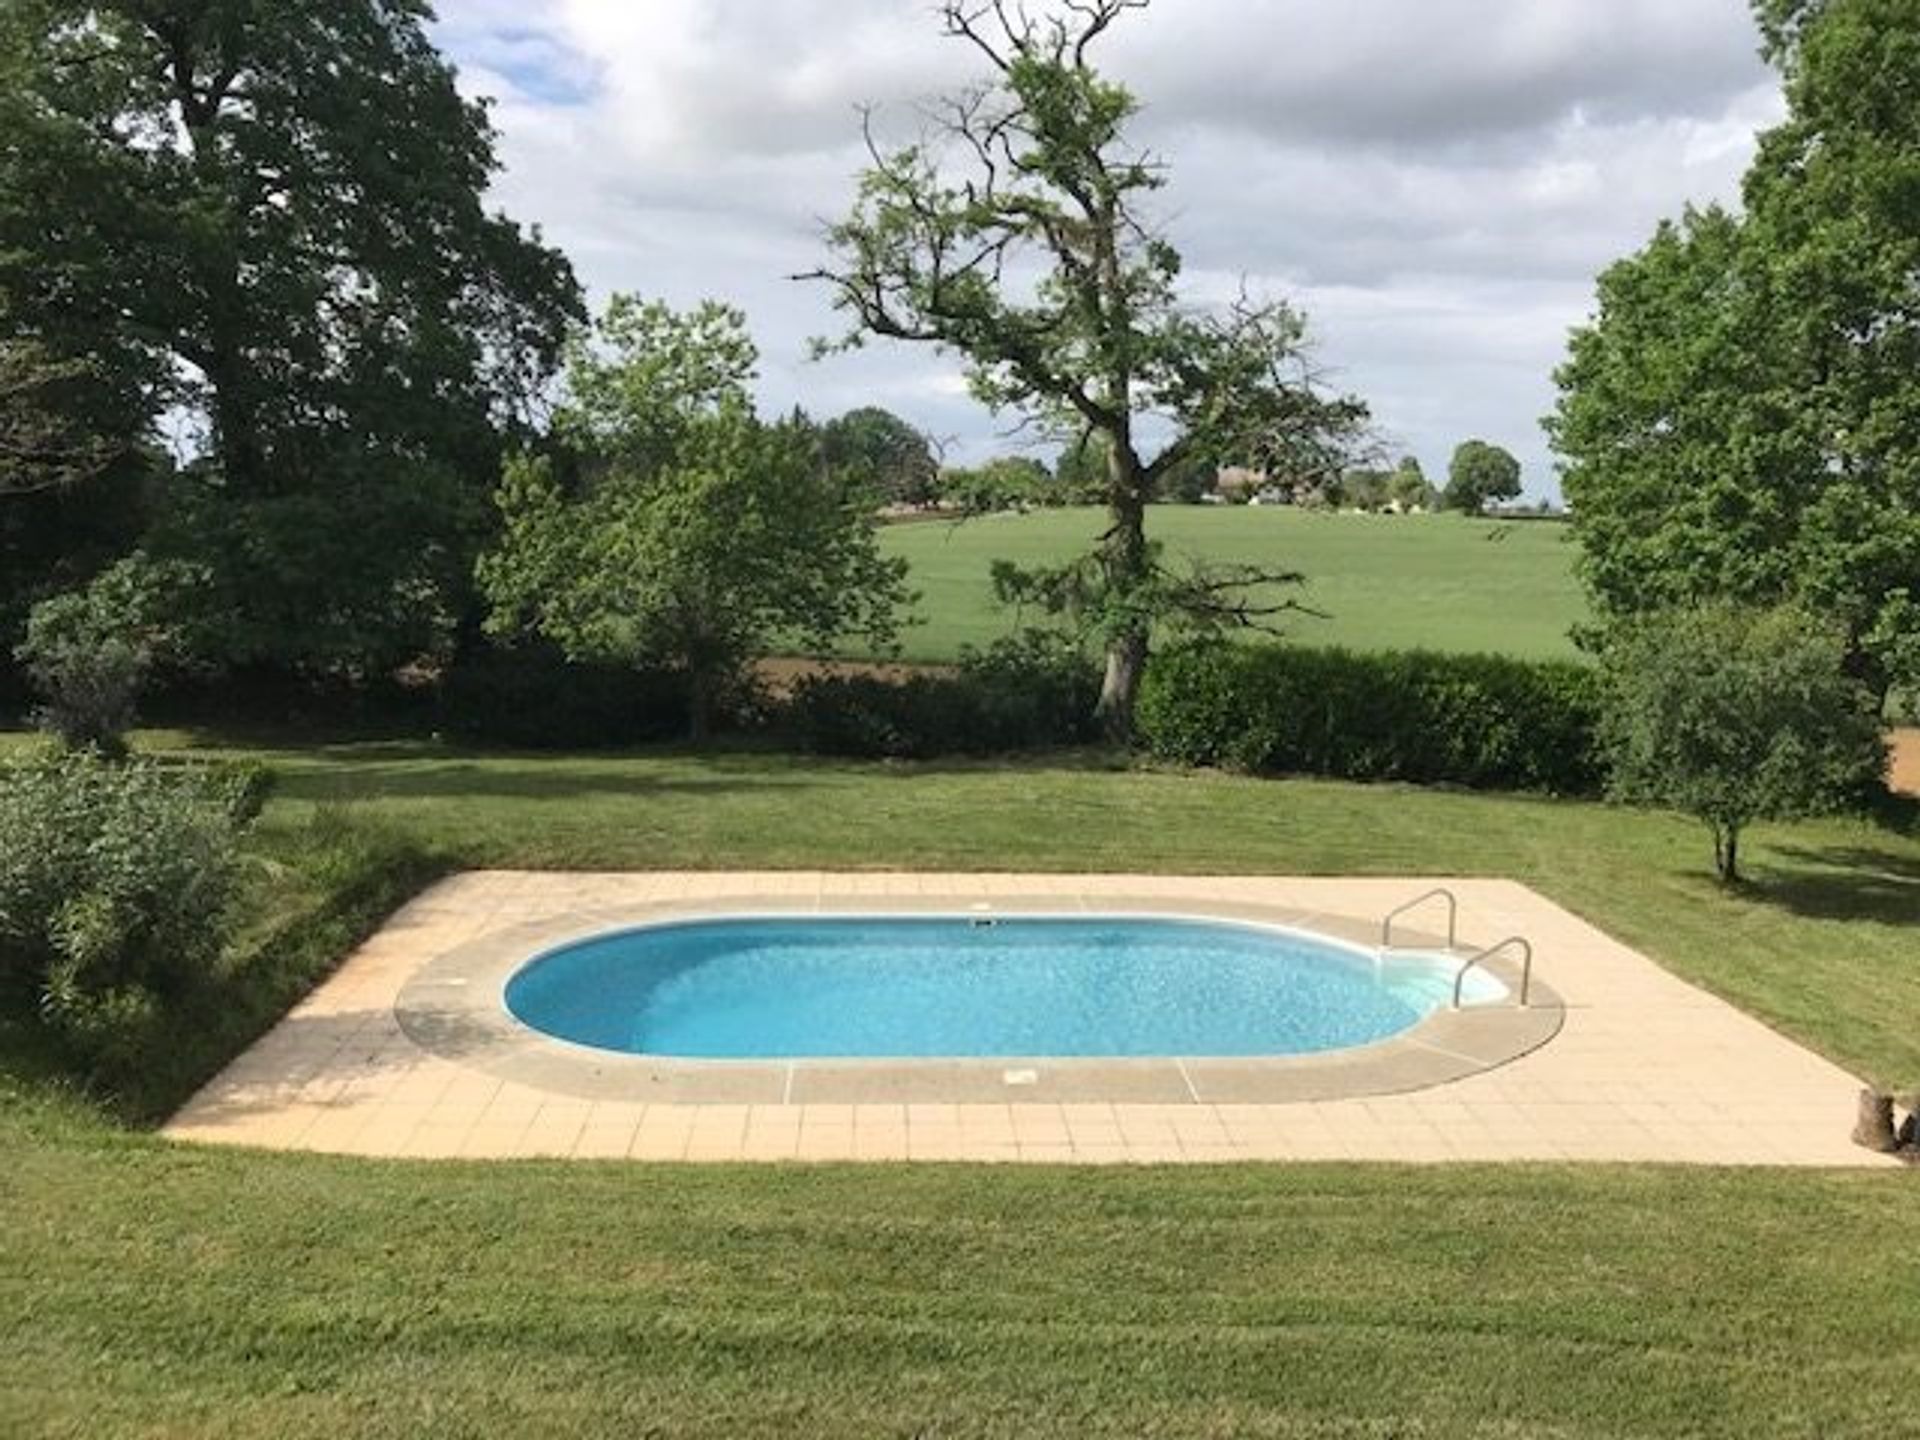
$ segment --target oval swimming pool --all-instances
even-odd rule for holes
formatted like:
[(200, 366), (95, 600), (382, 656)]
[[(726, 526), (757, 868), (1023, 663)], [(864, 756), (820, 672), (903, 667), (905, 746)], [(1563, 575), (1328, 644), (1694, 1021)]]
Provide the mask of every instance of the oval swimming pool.
[[(1050, 1057), (1230, 1057), (1312, 1053), (1366, 1044), (1403, 1031), (1451, 1000), (1453, 965), (1437, 957), (1399, 953), (1380, 961), (1369, 951), (1279, 928), (1235, 922), (1131, 917), (955, 917), (742, 918), (673, 922), (616, 932), (562, 946), (532, 959), (507, 981), (505, 1007), (522, 1023), (563, 1040), (613, 1051), (695, 1059)], [(1496, 980), (1470, 975), (1466, 998), (1480, 1002), (1505, 993)]]

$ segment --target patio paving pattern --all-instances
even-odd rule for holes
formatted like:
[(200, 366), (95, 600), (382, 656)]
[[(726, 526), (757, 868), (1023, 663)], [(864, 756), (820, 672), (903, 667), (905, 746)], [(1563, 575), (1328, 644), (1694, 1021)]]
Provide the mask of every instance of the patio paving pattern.
[[(693, 1161), (927, 1160), (1134, 1163), (1313, 1160), (1446, 1161), (1627, 1161), (1753, 1165), (1865, 1166), (1897, 1163), (1853, 1147), (1848, 1137), (1860, 1083), (1836, 1066), (1662, 968), (1516, 882), (1489, 880), (774, 872), (470, 873), (446, 879), (416, 898), (171, 1120), (164, 1131), (176, 1140), (420, 1159), (545, 1157)], [(1565, 1012), (1517, 1058), (1438, 1083), (1338, 1098), (1242, 1101), (1240, 1082), (1224, 1072), (1214, 1095), (1205, 1076), (1173, 1096), (1011, 1073), (1004, 1097), (968, 1085), (916, 1087), (903, 1099), (866, 1100), (803, 1061), (772, 1091), (752, 1086), (735, 1100), (658, 1084), (645, 1057), (600, 1057), (533, 1036), (510, 1056), (435, 1031), (413, 998), (463, 955), (534, 954), (540, 934), (576, 932), (595, 915), (656, 917), (741, 911), (948, 910), (978, 904), (1059, 911), (1136, 910), (1281, 919), (1348, 939), (1377, 936), (1380, 916), (1438, 883), (1459, 895), (1462, 948), (1525, 934), (1536, 948), (1536, 978)], [(475, 1007), (492, 1007), (499, 979), (484, 978)]]

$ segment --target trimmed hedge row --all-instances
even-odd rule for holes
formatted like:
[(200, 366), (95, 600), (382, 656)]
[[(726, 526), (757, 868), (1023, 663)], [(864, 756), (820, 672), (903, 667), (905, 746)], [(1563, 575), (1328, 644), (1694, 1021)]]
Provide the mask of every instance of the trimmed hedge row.
[(1338, 649), (1212, 645), (1158, 654), (1145, 676), (1136, 722), (1141, 748), (1159, 760), (1264, 773), (1298, 773), (1361, 781), (1391, 780), (1584, 796), (1597, 793), (1604, 778), (1595, 740), (1599, 701), (1596, 676), (1572, 662), (1530, 662), (1495, 656), (1411, 652), (1360, 654)]
[(897, 681), (868, 676), (814, 676), (797, 683), (775, 722), (802, 748), (818, 754), (864, 758), (925, 759), (948, 755), (988, 755), (1086, 744), (1097, 737), (1093, 713), (1100, 686), (1099, 670), (1076, 649), (1041, 636), (1021, 636), (1000, 643), (988, 651), (968, 653), (953, 673), (915, 675)]
[(619, 748), (686, 737), (690, 716), (690, 686), (684, 674), (568, 661), (554, 646), (532, 641), (512, 647), (482, 646), (459, 658), (440, 680), (437, 717), (442, 729), (465, 740), (530, 749), (584, 749)]

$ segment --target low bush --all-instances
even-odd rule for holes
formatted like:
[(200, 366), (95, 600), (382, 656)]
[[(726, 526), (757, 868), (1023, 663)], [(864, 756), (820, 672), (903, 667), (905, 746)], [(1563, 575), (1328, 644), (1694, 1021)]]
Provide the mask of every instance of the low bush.
[(170, 627), (159, 618), (167, 613), (170, 595), (186, 582), (180, 567), (156, 563), (137, 553), (106, 569), (84, 588), (45, 599), (33, 608), (16, 655), (43, 705), (33, 713), (36, 722), (70, 748), (93, 748), (113, 756), (124, 752), (123, 736), (135, 721), (135, 707), (158, 662), (175, 643)]
[(269, 825), (248, 841), (259, 862), (249, 865), (234, 910), (241, 924), (210, 984), (196, 988), (182, 1004), (167, 1007), (165, 1034), (130, 1058), (132, 1063), (101, 1078), (117, 1113), (135, 1123), (154, 1122), (173, 1112), (235, 1055), (263, 1033), (401, 905), (454, 864), (442, 850), (349, 804), (317, 805), (304, 823)]
[(88, 1072), (111, 1071), (150, 1042), (161, 1013), (207, 979), (230, 932), (230, 910), (240, 875), (239, 840), (263, 792), (256, 780), (205, 770), (168, 769), (149, 762), (113, 764), (87, 751), (0, 765), (0, 994), (5, 1004), (27, 1012)]
[(946, 755), (984, 755), (1080, 745), (1097, 738), (1093, 712), (1099, 689), (1099, 672), (1078, 648), (1042, 632), (1028, 632), (1002, 641), (985, 651), (969, 651), (953, 672), (917, 674), (898, 681), (863, 675), (817, 675), (797, 683), (779, 716), (784, 729), (798, 745), (814, 753), (861, 758), (931, 758)]
[(1611, 763), (1610, 792), (1619, 800), (1669, 807), (1698, 817), (1711, 831), (1717, 874), (1728, 883), (1739, 879), (1739, 846), (1743, 831), (1756, 821), (1793, 819), (1859, 805), (1883, 790), (1887, 759), (1875, 697), (1847, 674), (1848, 645), (1844, 632), (1816, 615), (1793, 608), (1761, 610), (1718, 604), (1649, 615), (1622, 623), (1603, 654), (1601, 742)]
[(675, 672), (572, 662), (546, 642), (528, 641), (512, 646), (479, 646), (455, 662), (441, 680), (439, 714), (441, 729), (467, 740), (533, 749), (619, 748), (686, 735), (690, 719), (690, 688), (686, 676)]
[(1382, 780), (1580, 795), (1597, 794), (1603, 777), (1596, 744), (1598, 689), (1593, 673), (1579, 664), (1419, 652), (1358, 654), (1338, 649), (1210, 645), (1158, 654), (1148, 667), (1136, 715), (1139, 743), (1153, 757), (1183, 764), (1220, 766), (1258, 773), (1300, 773), (1363, 781)]

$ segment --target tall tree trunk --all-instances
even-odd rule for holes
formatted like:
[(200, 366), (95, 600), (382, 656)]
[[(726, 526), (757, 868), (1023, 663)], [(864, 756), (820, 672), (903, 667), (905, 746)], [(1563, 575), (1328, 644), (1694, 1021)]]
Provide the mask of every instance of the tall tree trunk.
[(1108, 738), (1118, 744), (1131, 743), (1134, 711), (1147, 656), (1147, 637), (1142, 630), (1130, 630), (1114, 637), (1109, 643), (1102, 687), (1096, 713)]
[(1713, 828), (1716, 868), (1721, 883), (1732, 885), (1739, 880), (1738, 863), (1739, 828), (1735, 825), (1715, 823)]
[(1137, 608), (1140, 594), (1151, 576), (1145, 529), (1144, 471), (1131, 444), (1131, 436), (1124, 431), (1109, 438), (1109, 530), (1103, 542), (1102, 561), (1110, 604), (1120, 606), (1125, 617), (1109, 631), (1105, 675), (1096, 714), (1108, 739), (1119, 744), (1131, 743), (1136, 701), (1149, 650), (1148, 618)]
[(719, 684), (718, 674), (710, 667), (697, 663), (689, 671), (689, 686), (688, 739), (696, 747), (703, 746), (711, 737)]
[(169, 73), (197, 183), (197, 202), (218, 233), (210, 236), (196, 276), (206, 301), (194, 361), (201, 367), (211, 392), (213, 436), (226, 483), (238, 493), (259, 493), (269, 483), (269, 468), (252, 397), (249, 304), (235, 229), (242, 223), (229, 177), (224, 171), (218, 133), (230, 81), (203, 85), (190, 31), (184, 28), (158, 30), (169, 51)]

